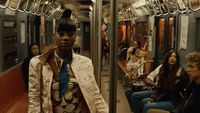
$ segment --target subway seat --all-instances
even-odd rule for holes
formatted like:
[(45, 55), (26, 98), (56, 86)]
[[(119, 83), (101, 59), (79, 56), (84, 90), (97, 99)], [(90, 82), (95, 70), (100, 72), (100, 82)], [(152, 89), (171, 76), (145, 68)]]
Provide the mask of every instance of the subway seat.
[(27, 113), (28, 111), (28, 95), (26, 91), (25, 90), (23, 77), (22, 72), (21, 64), (17, 64), (17, 65), (6, 71), (1, 73), (0, 76), (0, 109), (0, 113)]

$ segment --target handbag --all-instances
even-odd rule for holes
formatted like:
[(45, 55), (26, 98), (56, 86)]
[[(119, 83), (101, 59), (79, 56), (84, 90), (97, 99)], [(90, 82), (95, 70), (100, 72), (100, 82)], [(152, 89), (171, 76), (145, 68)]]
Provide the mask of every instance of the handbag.
[(137, 81), (131, 84), (131, 86), (132, 90), (137, 91), (143, 91), (148, 90), (152, 90), (152, 88), (146, 85), (144, 82), (140, 81)]

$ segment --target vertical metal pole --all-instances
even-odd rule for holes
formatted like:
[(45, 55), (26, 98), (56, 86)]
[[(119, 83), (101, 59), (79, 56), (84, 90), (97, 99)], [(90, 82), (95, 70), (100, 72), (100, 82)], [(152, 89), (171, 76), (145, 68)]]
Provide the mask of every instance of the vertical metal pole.
[[(96, 23), (96, 3), (94, 3), (91, 17), (91, 24), (92, 22), (91, 27), (91, 48), (94, 48), (96, 44), (96, 36), (95, 31), (96, 33), (96, 28), (95, 23), (96, 25), (95, 21)], [(94, 74), (97, 75), (96, 71), (97, 69), (97, 56), (96, 52), (97, 54), (96, 50), (92, 49), (91, 50), (91, 56), (94, 67)]]
[(179, 14), (175, 16), (175, 23), (174, 21), (175, 27), (174, 26), (175, 31), (174, 42), (174, 47), (177, 51), (178, 49), (178, 39), (179, 35), (178, 34), (179, 30), (178, 32), (179, 19)]
[(101, 33), (102, 27), (101, 29), (102, 23), (101, 19), (102, 21), (102, 0), (97, 0), (98, 8), (98, 67), (97, 82), (98, 83), (100, 90), (101, 88), (101, 71), (102, 63), (101, 63), (103, 59), (101, 59), (102, 52), (101, 51), (102, 46), (101, 37)]
[(93, 57), (92, 61), (93, 59), (94, 71), (95, 78), (97, 82), (98, 85), (98, 79), (97, 81), (98, 77), (98, 72), (97, 74), (98, 70), (97, 72), (98, 68), (98, 51), (97, 50), (99, 49), (95, 49), (93, 48), (97, 48), (98, 42), (98, 37), (97, 32), (98, 34), (98, 28), (97, 30), (98, 26), (98, 23), (97, 25), (98, 21), (97, 15), (98, 13), (98, 9), (97, 2), (94, 2), (93, 13), (93, 30), (92, 28), (93, 35), (92, 40), (93, 38), (92, 45), (92, 49), (91, 49), (93, 53), (92, 54), (92, 59)]
[(118, 77), (117, 72), (117, 54), (118, 50), (117, 52), (118, 34), (118, 5), (117, 7), (118, 0), (110, 0), (111, 6), (111, 37), (110, 41), (111, 39), (110, 48), (110, 62), (111, 60), (110, 65), (110, 84), (109, 101), (109, 113), (116, 113), (116, 106), (117, 100), (116, 102), (117, 92), (117, 75)]

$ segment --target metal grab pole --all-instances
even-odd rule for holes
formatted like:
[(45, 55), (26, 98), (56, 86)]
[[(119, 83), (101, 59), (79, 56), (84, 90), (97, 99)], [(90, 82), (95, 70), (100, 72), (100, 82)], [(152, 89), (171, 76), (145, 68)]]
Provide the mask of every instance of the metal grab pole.
[(117, 52), (118, 48), (117, 46), (118, 40), (118, 9), (117, 5), (118, 1), (117, 3), (118, 0), (111, 0), (110, 4), (111, 6), (111, 37), (110, 42), (111, 40), (110, 47), (110, 85), (109, 89), (110, 87), (109, 98), (109, 113), (116, 113), (116, 106), (117, 100), (116, 102), (117, 96), (117, 75), (118, 77), (117, 72), (117, 56), (118, 50)]
[(102, 21), (102, 0), (97, 0), (98, 12), (98, 24), (97, 22), (98, 26), (98, 62), (97, 77), (97, 82), (99, 86), (100, 90), (101, 88), (101, 71), (102, 63), (101, 63), (103, 59), (101, 59), (102, 54), (101, 50), (102, 46), (101, 37), (101, 30), (102, 30), (101, 28), (102, 24), (101, 19)]

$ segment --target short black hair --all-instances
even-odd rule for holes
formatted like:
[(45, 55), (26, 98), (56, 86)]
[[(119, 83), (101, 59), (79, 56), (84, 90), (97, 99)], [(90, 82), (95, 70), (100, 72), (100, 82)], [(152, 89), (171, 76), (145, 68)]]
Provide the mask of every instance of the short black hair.
[(76, 32), (76, 25), (71, 19), (65, 18), (61, 18), (58, 23), (57, 31), (58, 33), (65, 32)]

